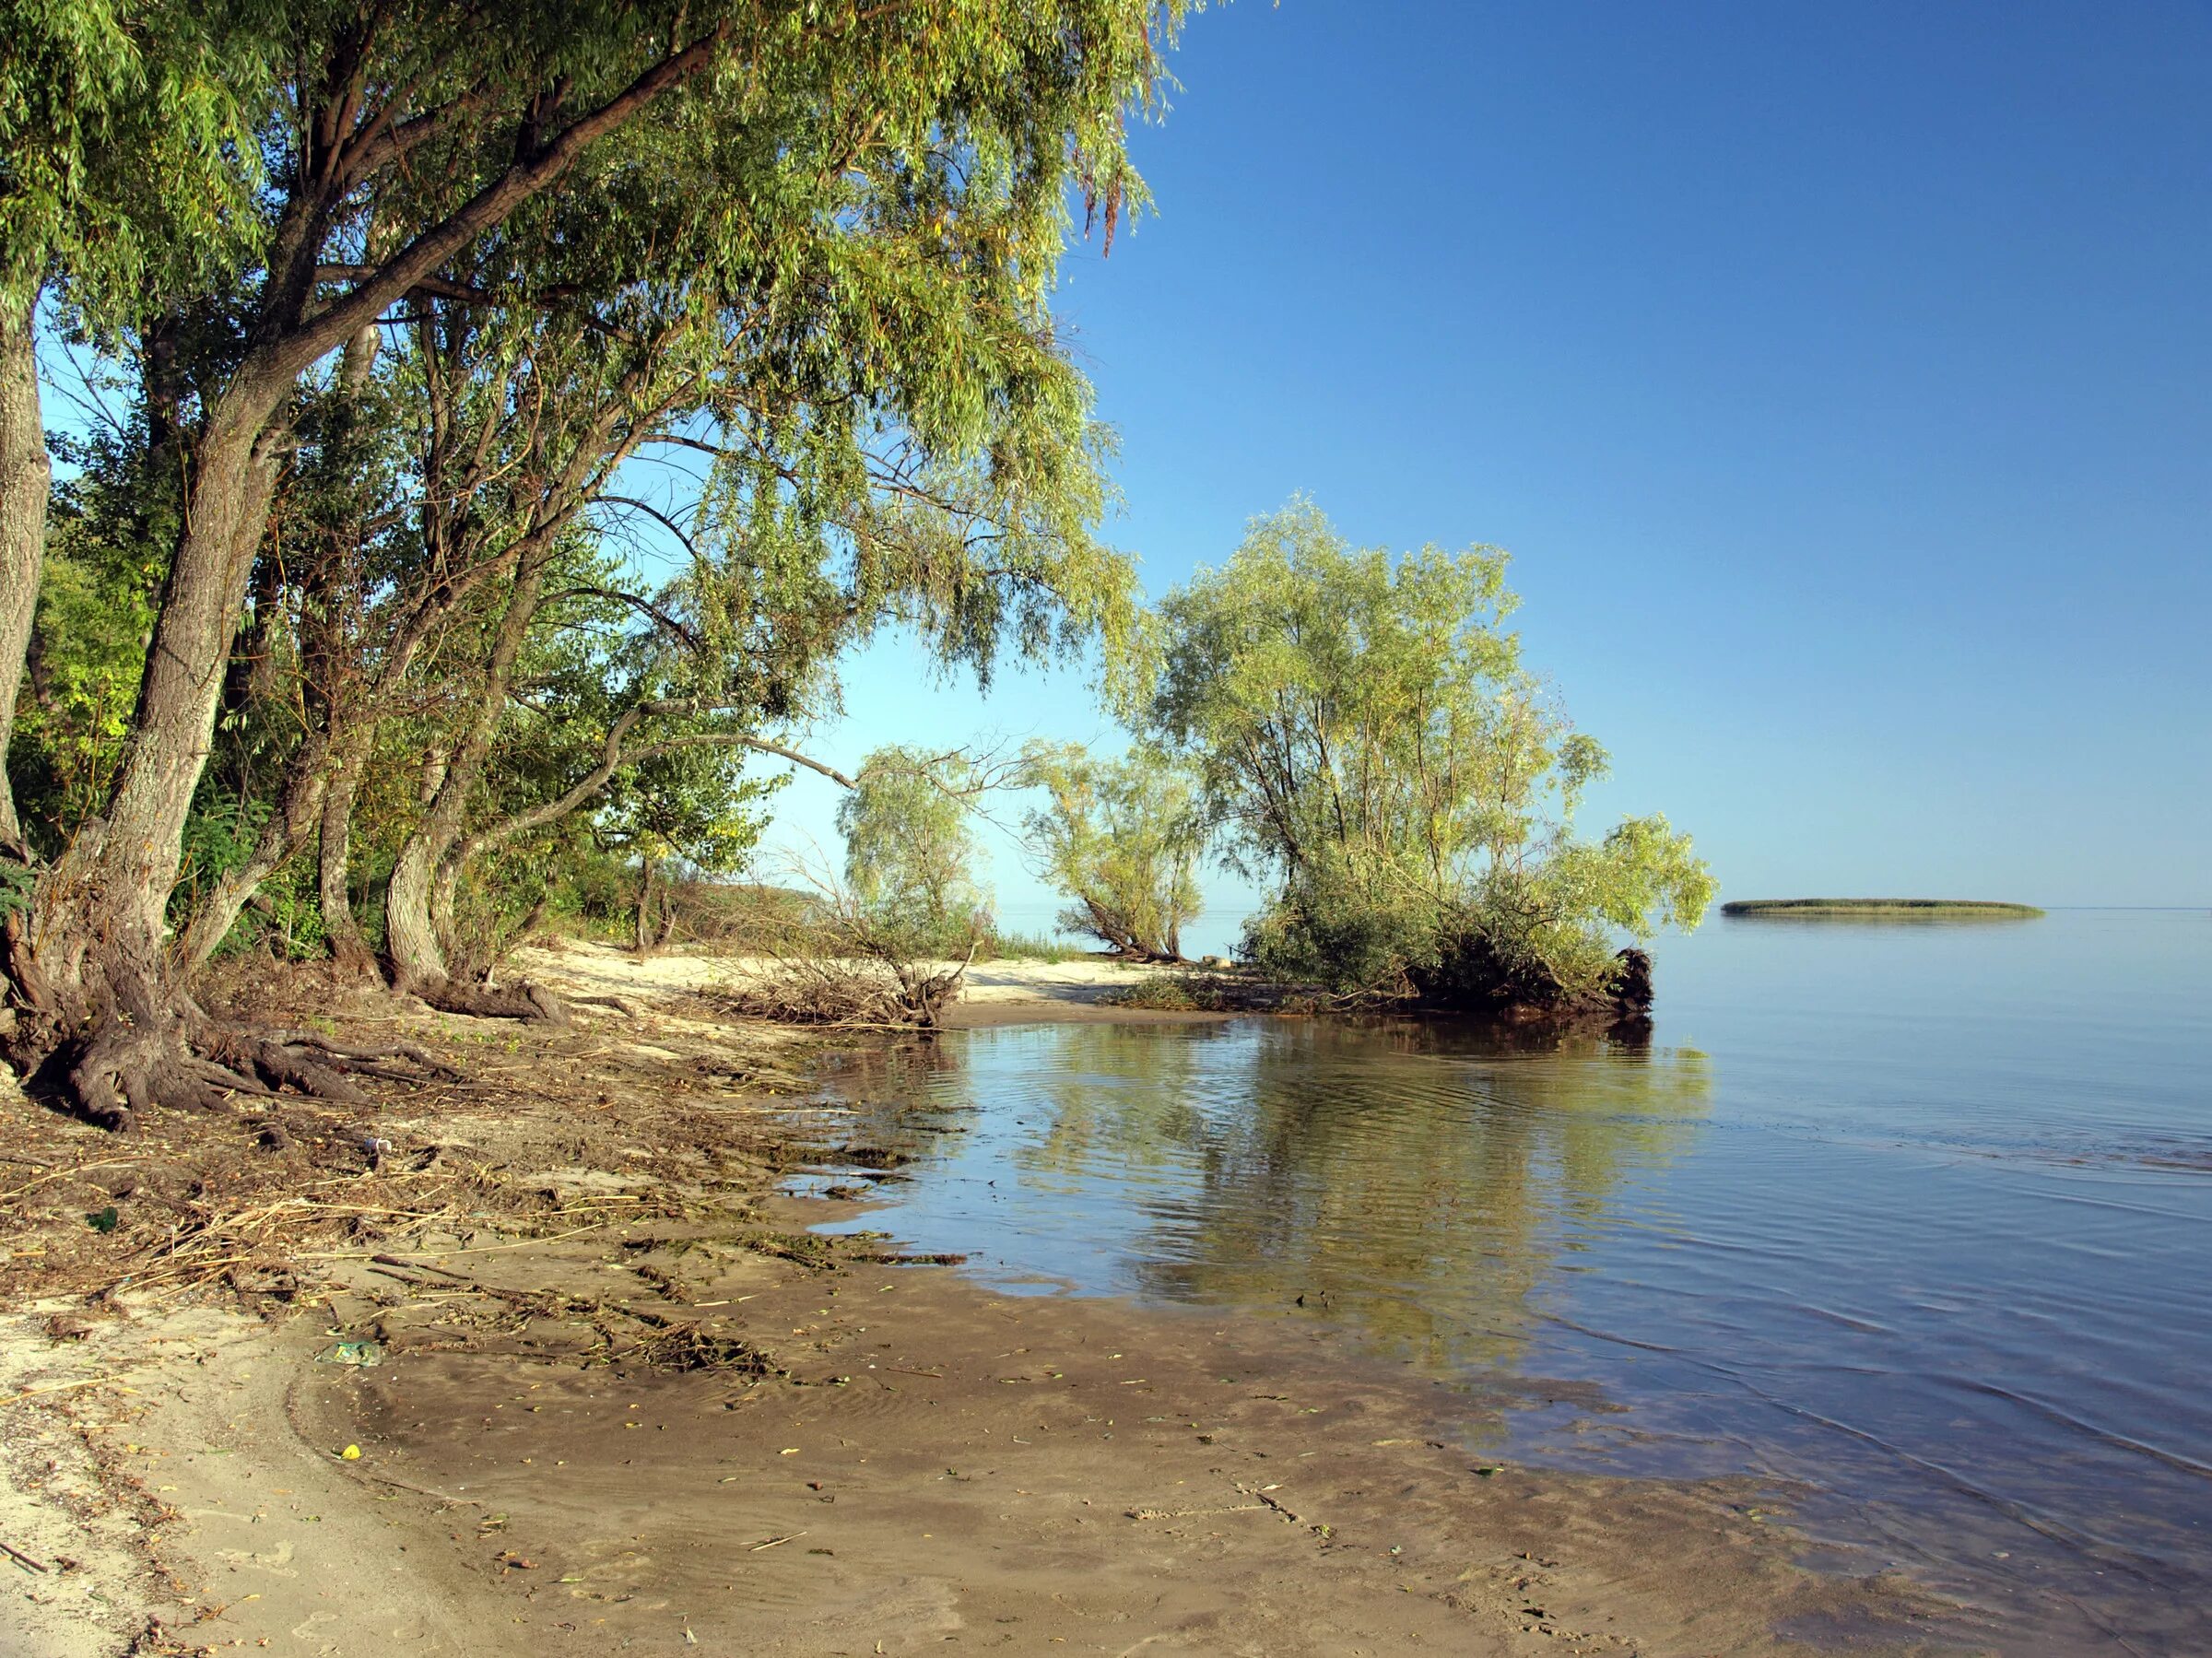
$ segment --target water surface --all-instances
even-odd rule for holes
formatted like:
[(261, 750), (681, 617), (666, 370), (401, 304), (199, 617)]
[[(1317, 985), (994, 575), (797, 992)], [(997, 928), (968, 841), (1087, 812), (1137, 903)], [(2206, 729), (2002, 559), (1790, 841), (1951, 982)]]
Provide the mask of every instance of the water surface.
[(974, 1270), (1003, 1288), (1129, 1295), (1322, 1321), (1352, 1348), (1450, 1375), (1594, 1382), (1616, 1409), (1533, 1408), (1512, 1416), (1501, 1454), (1622, 1474), (1754, 1474), (1794, 1487), (1798, 1520), (1858, 1570), (1892, 1561), (1986, 1611), (2006, 1652), (2194, 1654), (2212, 1651), (2212, 923), (2206, 911), (2056, 911), (2042, 921), (1971, 925), (1723, 921), (1662, 952), (1659, 1017), (1650, 1041), (1503, 1042), (1452, 1025), (1257, 1020), (1200, 1025), (1042, 1025), (959, 1032), (854, 1080), (923, 1153), (865, 1221), (924, 1249), (971, 1252)]

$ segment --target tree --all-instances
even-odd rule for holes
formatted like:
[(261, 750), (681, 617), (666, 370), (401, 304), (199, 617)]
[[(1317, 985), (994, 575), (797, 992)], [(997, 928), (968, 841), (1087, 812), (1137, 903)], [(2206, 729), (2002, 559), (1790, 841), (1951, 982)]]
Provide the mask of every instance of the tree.
[[(688, 398), (716, 448), (753, 420), (773, 437), (717, 475), (717, 500), (819, 555), (825, 537), (788, 535), (821, 500), (863, 508), (830, 523), (862, 606), (847, 634), (914, 605), (941, 623), (951, 652), (984, 666), (999, 644), (1098, 622), (1078, 595), (1111, 591), (1110, 558), (1081, 537), (1058, 589), (1004, 530), (1033, 502), (1076, 502), (1094, 464), (1082, 387), (1043, 310), (1072, 182), (1106, 206), (1107, 231), (1139, 188), (1123, 156), (1123, 117), (1148, 98), (1180, 0), (988, 0), (952, 18), (897, 6), (862, 9), (730, 0), (599, 8), (232, 0), (192, 14), (233, 65), (214, 83), (246, 117), (252, 140), (212, 154), (265, 158), (265, 182), (226, 255), (119, 333), (148, 366), (189, 334), (194, 371), (161, 393), (184, 484), (137, 699), (101, 810), (76, 825), (22, 906), (8, 960), (20, 1064), (67, 1045), (69, 1087), (90, 1113), (119, 1123), (155, 1100), (212, 1105), (228, 1091), (319, 1081), (309, 1070), (212, 1030), (174, 972), (161, 935), (241, 624), (285, 609), (312, 621), (342, 590), (300, 592), (264, 556), (299, 435), (302, 399), (329, 382), (324, 364), (354, 341), (475, 312), (512, 321), (575, 316), (600, 341), (632, 340), (641, 265), (658, 261), (662, 301), (696, 296), (707, 343), (757, 337), (770, 349), (724, 391), (712, 350), (676, 357), (676, 398), (629, 412), (623, 431), (653, 427)], [(573, 490), (554, 519), (508, 523), (476, 563), (455, 568), (425, 542), (419, 581), (361, 595), (403, 629), (365, 646), (389, 668), (413, 619), (450, 609), (453, 594), (528, 630), (536, 553), (576, 524), (587, 500)], [(230, 902), (329, 811), (352, 757), (324, 711), (312, 710), (261, 843), (217, 895)], [(38, 265), (67, 288), (96, 276), (90, 225), (117, 191), (68, 195)], [(887, 500), (848, 458), (873, 434), (912, 444), (922, 502)], [(476, 833), (433, 794), (422, 803), (446, 852), (409, 855), (406, 894), (438, 886)], [(633, 701), (608, 727), (709, 712), (720, 689)], [(104, 179), (141, 179), (162, 123), (142, 122)], [(803, 257), (802, 223), (830, 243), (844, 230), (868, 253), (838, 267)], [(980, 472), (990, 484), (965, 534), (943, 500)], [(504, 718), (496, 639), (485, 707)], [(888, 559), (877, 531), (920, 519)], [(0, 462), (10, 461), (21, 412), (10, 396)], [(771, 597), (794, 584), (789, 566), (759, 572)], [(591, 794), (641, 752), (617, 747)], [(688, 240), (654, 241), (669, 214), (681, 216)], [(755, 397), (782, 382), (810, 395)]]
[(719, 747), (674, 749), (629, 770), (601, 816), (616, 844), (634, 853), (640, 865), (633, 942), (640, 954), (666, 942), (675, 926), (674, 911), (667, 907), (664, 866), (672, 860), (694, 876), (732, 875), (745, 867), (766, 823), (758, 806), (783, 780), (744, 780), (739, 774), (747, 757), (744, 750)]
[(1208, 835), (1194, 783), (1183, 767), (1142, 748), (1114, 761), (1093, 758), (1080, 745), (1032, 744), (1025, 753), (1027, 780), (1046, 791), (1050, 805), (1029, 815), (1025, 825), (1029, 848), (1053, 886), (1074, 902), (1060, 917), (1062, 928), (1096, 938), (1118, 955), (1143, 960), (1181, 960), (1180, 931), (1202, 908), (1195, 869)]
[[(253, 40), (221, 41), (200, 8), (157, 0), (124, 9), (100, 0), (0, 0), (0, 753), (8, 747), (39, 590), (51, 469), (43, 435), (34, 333), (41, 296), (58, 282), (73, 316), (88, 332), (111, 335), (124, 318), (161, 311), (252, 244), (256, 172), (253, 124), (266, 80), (254, 63)], [(0, 850), (19, 857), (26, 852), (12, 790), (0, 778)]]
[(1628, 819), (1594, 844), (1575, 839), (1572, 819), (1583, 790), (1607, 765), (1603, 748), (1573, 727), (1522, 662), (1518, 637), (1504, 628), (1517, 602), (1505, 584), (1506, 555), (1493, 548), (1392, 554), (1351, 547), (1309, 501), (1256, 520), (1226, 567), (1203, 570), (1161, 603), (1161, 673), (1142, 718), (1147, 735), (1195, 768), (1202, 794), (1235, 865), (1275, 885), (1274, 899), (1247, 929), (1246, 952), (1276, 972), (1322, 980), (1347, 993), (1427, 995), (1472, 1006), (1571, 1006), (1603, 1000), (1620, 971), (1610, 935), (1646, 940), (1658, 925), (1695, 926), (1714, 890), (1709, 871), (1661, 816)]
[(987, 923), (988, 896), (975, 879), (976, 843), (970, 823), (968, 792), (974, 781), (963, 756), (925, 756), (906, 747), (890, 747), (872, 752), (837, 812), (837, 826), (846, 843), (845, 878), (852, 896), (875, 932), (904, 954), (959, 956), (972, 947)]

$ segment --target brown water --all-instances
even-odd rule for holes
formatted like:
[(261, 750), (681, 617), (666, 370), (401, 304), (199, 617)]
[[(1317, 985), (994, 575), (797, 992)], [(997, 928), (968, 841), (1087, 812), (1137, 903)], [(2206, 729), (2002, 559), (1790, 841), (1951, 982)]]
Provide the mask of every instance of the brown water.
[(1755, 1475), (1792, 1489), (1798, 1521), (1853, 1570), (1896, 1564), (1980, 1609), (2006, 1652), (2195, 1654), (2212, 1651), (2212, 915), (2088, 911), (1996, 926), (1721, 923), (1663, 955), (1659, 1024), (1647, 1045), (1589, 1040), (1511, 1046), (1453, 1026), (1246, 1020), (1216, 1025), (1048, 1025), (956, 1032), (928, 1049), (857, 1062), (849, 1082), (922, 1156), (865, 1221), (923, 1249), (968, 1251), (987, 1280), (1020, 1291), (1124, 1294), (1321, 1322), (1351, 1346), (1450, 1377), (1563, 1377), (1598, 1384), (1609, 1404), (1521, 1412), (1509, 1455), (1615, 1473)]

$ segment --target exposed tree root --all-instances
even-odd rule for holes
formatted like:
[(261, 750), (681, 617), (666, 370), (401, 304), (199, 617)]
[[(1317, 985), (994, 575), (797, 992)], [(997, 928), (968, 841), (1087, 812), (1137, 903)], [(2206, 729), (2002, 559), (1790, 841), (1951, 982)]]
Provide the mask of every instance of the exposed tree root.
[(608, 994), (571, 995), (566, 1001), (569, 1006), (605, 1006), (634, 1018), (643, 1016), (643, 1009), (638, 1003), (628, 998)]
[(380, 984), (383, 982), (383, 975), (376, 958), (357, 933), (334, 935), (330, 941), (332, 972), (340, 980), (357, 982)]
[(312, 1032), (286, 1030), (266, 1032), (266, 1040), (288, 1049), (310, 1049), (347, 1063), (356, 1073), (394, 1079), (412, 1079), (412, 1074), (376, 1065), (374, 1062), (402, 1058), (429, 1075), (458, 1079), (463, 1074), (418, 1044), (401, 1041), (366, 1046), (338, 1043)]
[(403, 986), (440, 1011), (480, 1017), (500, 1017), (565, 1026), (570, 1022), (568, 1011), (559, 997), (545, 987), (526, 982), (504, 988), (462, 982), (447, 976)]
[[(267, 1099), (288, 1093), (353, 1106), (371, 1102), (351, 1079), (357, 1076), (407, 1082), (457, 1074), (424, 1050), (406, 1042), (358, 1048), (295, 1029), (266, 1031), (213, 1019), (194, 1010), (137, 1022), (108, 1017), (76, 1050), (57, 1081), (81, 1115), (99, 1125), (125, 1132), (153, 1108), (226, 1111), (239, 1099)], [(413, 1069), (403, 1069), (387, 1062), (404, 1059)]]

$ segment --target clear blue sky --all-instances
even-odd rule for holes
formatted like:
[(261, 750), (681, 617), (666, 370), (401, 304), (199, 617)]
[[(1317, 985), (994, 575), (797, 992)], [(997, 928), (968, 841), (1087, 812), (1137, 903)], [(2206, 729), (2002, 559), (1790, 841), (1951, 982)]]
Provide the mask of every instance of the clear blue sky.
[[(1901, 893), (2080, 903), (2212, 904), (2212, 9), (2198, 0), (2107, 5), (1457, 4), (1292, 0), (1209, 10), (1187, 32), (1172, 112), (1137, 142), (1159, 206), (1103, 260), (1095, 242), (1070, 253), (1059, 300), (1123, 441), (1127, 514), (1112, 527), (1156, 593), (1232, 549), (1246, 519), (1304, 489), (1359, 544), (1499, 543), (1513, 550), (1527, 653), (1617, 760), (1591, 818), (1659, 808), (1693, 833), (1731, 896)], [(852, 664), (848, 719), (818, 745), (848, 759), (884, 740), (957, 742), (982, 730), (1088, 737), (1106, 732), (1077, 672), (923, 692), (912, 653), (890, 643)], [(778, 833), (832, 845), (830, 789), (794, 785)], [(1002, 844), (997, 886), (1010, 909), (1043, 900)]]

